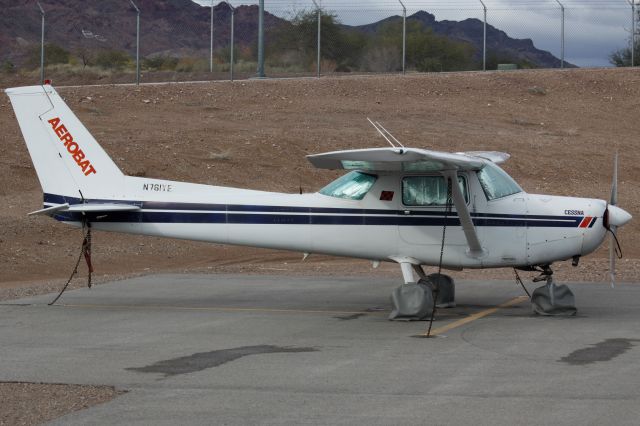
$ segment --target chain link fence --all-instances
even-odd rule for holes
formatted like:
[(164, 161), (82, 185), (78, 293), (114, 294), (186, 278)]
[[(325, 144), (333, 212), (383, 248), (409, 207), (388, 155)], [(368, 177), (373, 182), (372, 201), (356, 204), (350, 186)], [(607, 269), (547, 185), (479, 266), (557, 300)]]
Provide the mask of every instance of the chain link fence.
[[(431, 72), (534, 68), (629, 66), (638, 64), (638, 43), (634, 41), (639, 17), (635, 0), (439, 0), (430, 1), (383, 0), (366, 3), (331, 0), (275, 0), (217, 3), (209, 0), (162, 2), (143, 0), (103, 2), (87, 2), (85, 10), (76, 12), (83, 18), (65, 24), (64, 10), (53, 0), (28, 1), (14, 10), (29, 13), (20, 33), (12, 37), (19, 42), (0, 48), (3, 74), (18, 74), (28, 78), (84, 83), (109, 82), (138, 82), (237, 79), (255, 77), (260, 69), (259, 57), (263, 59), (265, 77), (316, 76), (373, 73)], [(259, 3), (264, 3), (264, 52), (259, 54)], [(117, 26), (105, 16), (117, 17)]]

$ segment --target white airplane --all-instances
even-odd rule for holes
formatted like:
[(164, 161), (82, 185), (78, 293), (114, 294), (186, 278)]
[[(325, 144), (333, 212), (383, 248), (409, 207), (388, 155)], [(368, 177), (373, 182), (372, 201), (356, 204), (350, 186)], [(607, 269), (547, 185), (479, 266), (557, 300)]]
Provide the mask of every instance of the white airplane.
[[(615, 173), (610, 202), (595, 199), (528, 194), (498, 165), (509, 159), (509, 154), (497, 152), (451, 153), (404, 147), (379, 124), (373, 124), (392, 147), (339, 151), (307, 156), (315, 167), (350, 171), (313, 194), (285, 194), (129, 176), (124, 175), (70, 109), (52, 86), (46, 85), (6, 89), (13, 107), (44, 193), (44, 208), (30, 214), (43, 214), (77, 227), (87, 224), (97, 230), (167, 237), (200, 241), (316, 253), (399, 263), (405, 284), (415, 283), (414, 271), (424, 280), (424, 265), (456, 270), (467, 268), (512, 268), (541, 271), (547, 282), (546, 304), (562, 296), (555, 293), (550, 267), (554, 262), (572, 260), (576, 266), (580, 257), (591, 253), (602, 244), (609, 230), (615, 238), (615, 229), (629, 222), (631, 215), (617, 206)], [(540, 314), (554, 311), (538, 302)], [(612, 248), (612, 281), (614, 276)]]

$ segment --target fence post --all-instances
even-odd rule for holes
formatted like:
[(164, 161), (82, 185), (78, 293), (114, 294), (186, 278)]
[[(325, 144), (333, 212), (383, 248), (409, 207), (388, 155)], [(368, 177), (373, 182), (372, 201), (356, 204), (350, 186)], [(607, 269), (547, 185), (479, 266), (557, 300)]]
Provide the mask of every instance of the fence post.
[(483, 71), (486, 71), (486, 53), (487, 31), (487, 8), (483, 0), (479, 0), (482, 5), (483, 9), (484, 16), (483, 27)]
[(315, 0), (312, 1), (316, 8), (317, 14), (317, 77), (320, 78), (321, 68), (321, 63), (320, 65), (321, 57), (321, 8)]
[(44, 85), (44, 61), (45, 49), (44, 45), (45, 23), (45, 12), (41, 5), (39, 1), (37, 1), (37, 5), (40, 10), (41, 16), (41, 37), (40, 72), (40, 85)]
[(556, 1), (559, 5), (561, 9), (561, 68), (564, 68), (564, 55), (565, 45), (564, 47), (565, 41), (565, 8), (563, 4), (558, 0), (556, 0)]
[(213, 51), (214, 29), (214, 0), (211, 0), (210, 13), (210, 67), (210, 73), (213, 73)]
[(140, 10), (132, 0), (129, 1), (137, 13), (136, 22), (136, 85), (140, 85), (140, 63), (139, 59), (140, 35)]
[(402, 0), (398, 0), (403, 10), (403, 24), (402, 47), (402, 73), (405, 74), (406, 72), (406, 17), (406, 8)]
[(635, 4), (636, 0), (630, 0), (631, 7), (632, 13), (631, 39), (631, 49), (630, 47), (631, 55), (631, 67), (635, 67), (635, 43), (636, 37), (635, 39), (636, 27), (636, 11)]
[(228, 1), (227, 4), (231, 11), (230, 45), (230, 81), (234, 81), (234, 60), (235, 62), (234, 55), (234, 32), (235, 28), (234, 22), (235, 8)]
[(264, 63), (264, 0), (260, 0), (259, 3), (258, 28), (258, 61), (257, 78), (265, 78)]

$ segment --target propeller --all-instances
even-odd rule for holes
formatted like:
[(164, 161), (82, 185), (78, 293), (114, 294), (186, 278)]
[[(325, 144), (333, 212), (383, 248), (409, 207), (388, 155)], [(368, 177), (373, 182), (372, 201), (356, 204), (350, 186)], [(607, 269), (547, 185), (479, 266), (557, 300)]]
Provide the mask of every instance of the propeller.
[(614, 161), (614, 168), (612, 180), (611, 194), (605, 211), (604, 220), (604, 227), (610, 232), (609, 243), (609, 269), (610, 281), (612, 288), (615, 286), (616, 271), (615, 266), (616, 258), (622, 258), (621, 248), (616, 234), (618, 227), (622, 226), (628, 222), (631, 218), (630, 214), (617, 206), (618, 200), (617, 190), (618, 166), (618, 153), (615, 154)]
[[(610, 282), (612, 289), (615, 286), (616, 270), (615, 271), (616, 256), (614, 243), (616, 239), (617, 226), (608, 223), (608, 228), (610, 232), (609, 241), (609, 268)], [(617, 185), (618, 163), (618, 152), (616, 152), (614, 159), (614, 168), (612, 178), (612, 183), (610, 197), (607, 209), (607, 219), (609, 219), (609, 206), (616, 206), (617, 202)]]

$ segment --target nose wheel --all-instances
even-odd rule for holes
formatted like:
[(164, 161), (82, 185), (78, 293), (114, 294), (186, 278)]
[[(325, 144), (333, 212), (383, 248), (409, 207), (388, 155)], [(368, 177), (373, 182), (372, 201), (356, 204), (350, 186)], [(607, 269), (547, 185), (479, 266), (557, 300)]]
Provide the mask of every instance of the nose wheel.
[(535, 289), (531, 296), (531, 301), (532, 311), (538, 315), (551, 316), (572, 316), (576, 315), (577, 311), (575, 304), (575, 297), (573, 293), (567, 285), (559, 285), (555, 283), (550, 265), (543, 265), (540, 270), (541, 274), (533, 279), (534, 282), (539, 282), (546, 281), (546, 284)]

